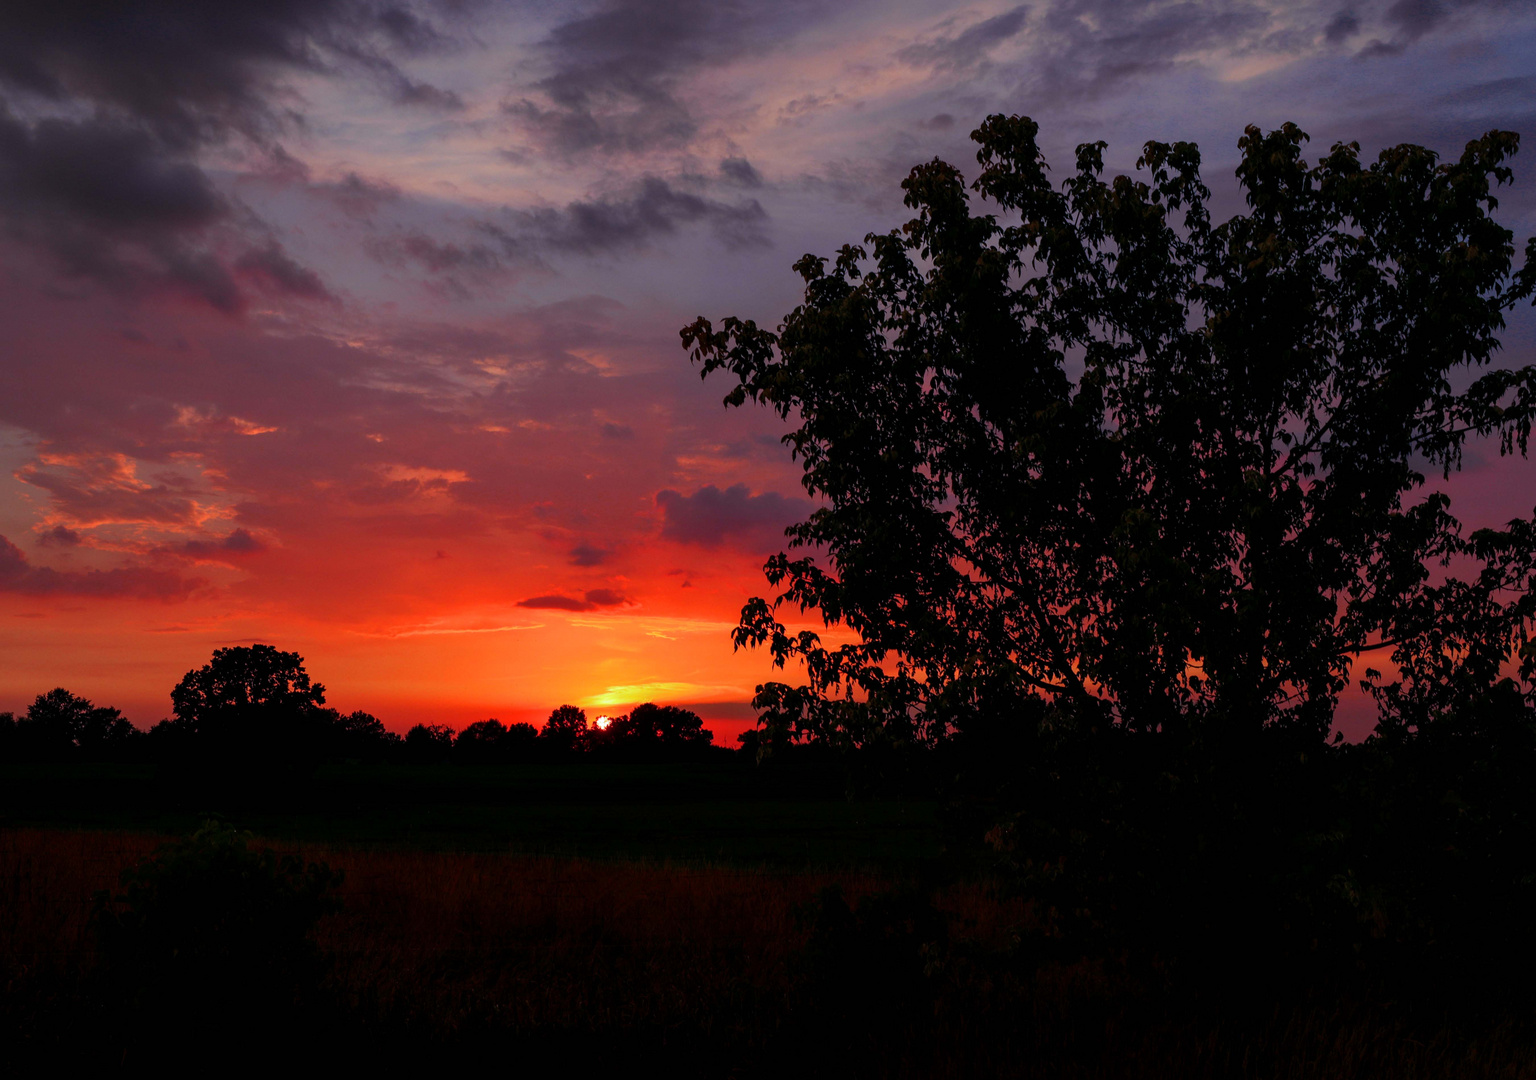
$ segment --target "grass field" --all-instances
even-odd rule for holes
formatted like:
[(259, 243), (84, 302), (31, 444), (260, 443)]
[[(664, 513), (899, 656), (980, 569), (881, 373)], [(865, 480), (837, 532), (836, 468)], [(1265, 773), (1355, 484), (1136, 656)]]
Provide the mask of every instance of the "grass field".
[(426, 848), (795, 867), (906, 867), (939, 854), (935, 804), (913, 799), (847, 799), (840, 772), (810, 768), (773, 771), (730, 765), (580, 765), (492, 766), (328, 766), (307, 783), (283, 790), (242, 791), (227, 784), (176, 776), (152, 765), (0, 765), (0, 826), (37, 826), (184, 833), (214, 812), (265, 836), (303, 841)]
[[(491, 769), (352, 769), (284, 793), (231, 797), (230, 820), (267, 838), (258, 842), (343, 870), (339, 908), (319, 921), (313, 939), (325, 964), (319, 990), (280, 1030), (254, 1030), (235, 1015), (209, 1046), (238, 1062), (307, 1060), (333, 1068), (448, 1068), (602, 1076), (644, 1070), (679, 1076), (989, 1077), (1517, 1078), (1536, 1075), (1536, 1029), (1522, 1012), (1437, 1011), (1339, 995), (1280, 1001), (1256, 980), (1173, 994), (1105, 966), (1023, 964), (1014, 946), (1031, 910), (974, 875), (919, 892), (912, 888), (939, 848), (933, 805), (899, 800), (848, 802), (827, 776), (770, 777), (707, 767), (544, 767)], [(67, 1062), (129, 1070), (164, 1063), (193, 1036), (164, 1015), (145, 1033), (121, 1028), (124, 1004), (102, 991), (91, 898), (165, 839), (197, 822), (188, 791), (144, 768), (31, 768), (6, 774), (0, 830), (0, 1064), (22, 1073)]]

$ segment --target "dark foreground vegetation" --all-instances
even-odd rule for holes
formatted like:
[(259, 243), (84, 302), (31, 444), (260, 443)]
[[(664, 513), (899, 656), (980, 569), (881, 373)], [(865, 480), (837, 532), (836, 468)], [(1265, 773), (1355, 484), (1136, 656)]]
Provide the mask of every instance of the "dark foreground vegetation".
[(723, 762), (659, 764), (404, 765), (346, 763), (322, 766), (311, 776), (280, 781), (154, 765), (0, 765), (0, 827), (74, 828), (182, 835), (194, 830), (212, 809), (265, 836), (292, 842), (435, 850), (492, 851), (577, 857), (758, 866), (885, 871), (922, 864), (941, 855), (938, 804), (916, 791), (848, 799), (844, 770), (818, 762), (775, 762), (761, 767), (728, 755)]
[(511, 855), (279, 845), (268, 855), (222, 825), (164, 847), (148, 834), (8, 830), (0, 833), (0, 961), (6, 976), (0, 996), (0, 1061), (12, 1069), (84, 1064), (127, 1070), (222, 1061), (246, 1067), (293, 1061), (337, 1067), (498, 1067), (582, 1075), (655, 1069), (682, 1076), (777, 1076), (789, 1068), (807, 1075), (977, 1077), (1521, 1077), (1536, 1069), (1536, 1037), (1521, 1017), (1477, 1003), (1427, 1005), (1403, 994), (1367, 999), (1341, 987), (1279, 996), (1259, 972), (1240, 968), (1219, 984), (1171, 989), (1154, 974), (1103, 961), (1025, 961), (1018, 942), (1037, 914), (1026, 900), (1001, 900), (984, 880), (930, 887), (915, 877), (561, 859)]
[[(1536, 367), (1493, 367), (1506, 312), (1536, 294), (1536, 247), (1517, 269), (1513, 235), (1491, 217), (1518, 137), (1491, 131), (1451, 163), (1418, 146), (1393, 147), (1368, 164), (1346, 143), (1309, 164), (1299, 129), (1245, 133), (1237, 177), (1249, 212), (1213, 223), (1194, 145), (1147, 143), (1135, 177), (1102, 178), (1103, 144), (1080, 146), (1074, 172), (1052, 184), (1029, 119), (997, 116), (982, 124), (975, 183), (941, 161), (916, 167), (904, 185), (913, 221), (798, 266), (806, 297), (777, 330), (701, 319), (682, 333), (703, 369), (734, 379), (726, 404), (764, 403), (798, 426), (786, 437), (820, 506), (765, 568), (777, 595), (747, 602), (735, 637), (804, 679), (758, 687), (759, 729), (738, 754), (713, 748), (694, 714), (645, 705), (598, 732), (563, 707), (541, 731), (415, 732), (395, 748), (372, 717), (331, 714), (295, 656), (269, 648), (222, 650), (179, 684), (152, 763), (97, 776), (149, 801), (59, 798), (122, 726), (68, 696), (36, 706), (83, 716), (58, 764), (13, 764), (12, 822), (146, 825), (157, 815), (185, 837), (195, 808), (237, 813), (278, 843), (271, 854), (216, 822), (152, 855), (141, 837), (8, 832), (7, 1023), (6, 1052), (130, 1061), (223, 1039), (221, 1000), (263, 1032), (325, 1037), (338, 1061), (524, 1061), (596, 1072), (656, 1063), (686, 1075), (1529, 1076), (1536, 1070), (1536, 521), (1523, 517), (1466, 531), (1425, 474), (1450, 478), (1470, 448), (1524, 453), (1536, 414)], [(1358, 746), (1331, 735), (1340, 696), (1354, 683), (1376, 701), (1378, 727)], [(610, 838), (589, 827), (601, 784), (612, 784)], [(838, 646), (794, 624), (812, 616), (840, 629)], [(516, 744), (546, 763), (509, 764)], [(31, 712), (10, 734), (41, 732)], [(502, 764), (470, 764), (494, 745)]]

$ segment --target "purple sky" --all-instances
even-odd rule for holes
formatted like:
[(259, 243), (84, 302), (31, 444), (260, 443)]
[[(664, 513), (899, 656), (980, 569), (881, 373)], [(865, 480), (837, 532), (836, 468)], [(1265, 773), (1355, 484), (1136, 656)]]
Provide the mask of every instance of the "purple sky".
[[(1107, 139), (1110, 169), (1129, 170), (1146, 139), (1199, 141), (1221, 215), (1236, 210), (1230, 173), (1243, 125), (1301, 124), (1319, 154), (1336, 140), (1426, 143), (1447, 154), (1494, 126), (1536, 135), (1536, 6), (1513, 3), (1051, 3), (1000, 5), (618, 2), (587, 4), (271, 2), (241, 6), (156, 0), (113, 6), (16, 0), (0, 16), (0, 576), (0, 709), (61, 683), (153, 721), (175, 679), (224, 642), (264, 640), (302, 651), (339, 706), (371, 708), (389, 721), (535, 716), (566, 700), (601, 710), (648, 699), (687, 703), (736, 731), (764, 659), (732, 653), (726, 633), (783, 526), (807, 506), (770, 417), (721, 410), (722, 385), (700, 384), (678, 345), (677, 329), (698, 314), (776, 321), (798, 298), (791, 262), (901, 222), (899, 179), (935, 154), (973, 171), (968, 133), (991, 111), (1033, 115), (1059, 171), (1078, 142)], [(1477, 455), (1454, 491), (1469, 521), (1530, 511), (1536, 472)], [(1499, 214), (1522, 238), (1536, 230), (1533, 183), (1519, 179)], [(1531, 352), (1532, 320), (1522, 313), (1506, 338), (1511, 360)]]

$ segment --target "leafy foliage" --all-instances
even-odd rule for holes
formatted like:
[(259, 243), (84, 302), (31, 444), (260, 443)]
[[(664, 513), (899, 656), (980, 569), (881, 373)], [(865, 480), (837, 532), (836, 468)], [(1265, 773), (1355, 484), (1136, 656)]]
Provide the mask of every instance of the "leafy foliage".
[(589, 731), (588, 721), (585, 711), (573, 705), (562, 705), (553, 710), (540, 733), (540, 740), (558, 752), (572, 752), (584, 749)]
[[(1103, 143), (1085, 144), (1061, 186), (1050, 183), (1032, 120), (994, 115), (974, 133), (982, 172), (970, 186), (944, 161), (918, 165), (903, 184), (914, 218), (901, 228), (796, 264), (805, 297), (774, 332), (737, 319), (695, 321), (681, 336), (705, 374), (728, 373), (727, 405), (765, 404), (796, 425), (786, 438), (820, 506), (765, 568), (777, 595), (745, 604), (734, 642), (761, 647), (805, 680), (758, 687), (762, 746), (805, 738), (858, 751), (856, 761), (923, 760), (947, 781), (953, 849), (987, 858), (1031, 904), (1035, 922), (1019, 947), (1034, 962), (1131, 960), (1208, 985), (1302, 973), (1316, 985), (1352, 973), (1404, 988), (1414, 979), (1505, 987), (1536, 953), (1524, 915), (1536, 896), (1536, 643), (1536, 526), (1530, 518), (1467, 533), (1442, 489), (1472, 438), (1524, 455), (1536, 409), (1536, 367), (1493, 367), (1506, 313), (1536, 292), (1536, 248), (1516, 269), (1514, 236), (1492, 218), (1518, 137), (1491, 131), (1446, 163), (1421, 146), (1390, 147), (1367, 165), (1355, 144), (1338, 144), (1309, 164), (1298, 128), (1244, 132), (1236, 178), (1248, 210), (1215, 224), (1195, 145), (1146, 143), (1134, 177), (1102, 178)], [(1359, 747), (1327, 743), (1336, 708), (1359, 658), (1370, 656), (1361, 670), (1381, 713), (1376, 735)], [(785, 612), (814, 613), (852, 643), (785, 627)]]
[[(791, 545), (824, 555), (774, 556), (765, 569), (779, 595), (745, 605), (735, 643), (767, 646), (778, 666), (804, 665), (805, 684), (766, 683), (756, 699), (768, 727), (856, 745), (937, 742), (997, 714), (1093, 729), (1236, 736), (1272, 725), (1320, 744), (1357, 656), (1389, 649), (1396, 675), (1367, 674), (1387, 724), (1414, 730), (1507, 678), (1528, 703), (1536, 670), (1531, 585), (1536, 536), (1528, 519), (1464, 536), (1446, 495), (1426, 487), (1426, 470), (1456, 471), (1469, 436), (1495, 438), (1502, 453), (1525, 452), (1536, 402), (1536, 367), (1488, 369), (1508, 310), (1536, 290), (1536, 259), (1514, 270), (1514, 237), (1491, 217), (1518, 136), (1490, 131), (1451, 163), (1416, 145), (1395, 146), (1365, 165), (1356, 144), (1339, 144), (1308, 164), (1299, 128), (1245, 131), (1237, 177), (1249, 211), (1213, 224), (1195, 145), (1146, 143), (1136, 177), (1102, 178), (1104, 143), (1084, 144), (1060, 190), (1050, 183), (1031, 119), (993, 115), (974, 134), (981, 171), (969, 190), (957, 169), (938, 160), (914, 168), (902, 187), (916, 216), (901, 228), (796, 264), (806, 293), (776, 333), (731, 317), (718, 330), (703, 317), (681, 332), (704, 375), (723, 370), (736, 380), (725, 404), (762, 403), (798, 424), (787, 439), (821, 508), (790, 532)], [(814, 631), (789, 632), (779, 617), (786, 604), (854, 631), (857, 641), (831, 648)], [(996, 212), (972, 213), (972, 191)]]
[(332, 725), (332, 739), (335, 755), (343, 760), (376, 761), (395, 756), (404, 741), (400, 736), (387, 730), (379, 719), (362, 710), (356, 710), (348, 715), (334, 714)]
[(325, 687), (311, 680), (298, 653), (280, 651), (269, 644), (216, 649), (209, 663), (185, 675), (171, 693), (177, 725), (202, 754), (232, 763), (259, 767), (272, 763), (295, 764), (323, 757), (329, 725), (335, 714), (323, 710)]
[(107, 761), (130, 759), (137, 752), (140, 733), (113, 707), (94, 705), (90, 700), (60, 688), (38, 695), (19, 722), (8, 713), (0, 723), (0, 740), (6, 756), (18, 759), (60, 761), (70, 760)]

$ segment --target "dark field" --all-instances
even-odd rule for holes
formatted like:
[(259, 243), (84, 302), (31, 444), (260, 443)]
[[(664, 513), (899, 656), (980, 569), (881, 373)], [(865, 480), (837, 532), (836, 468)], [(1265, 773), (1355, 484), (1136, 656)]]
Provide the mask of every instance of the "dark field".
[(318, 989), (281, 1029), (235, 1017), (211, 1043), (160, 1015), (146, 1031), (121, 1026), (121, 1004), (102, 990), (91, 898), (164, 839), (197, 823), (172, 784), (136, 768), (15, 769), (5, 778), (6, 825), (0, 832), (0, 1063), (32, 1069), (69, 1060), (126, 1070), (214, 1052), (241, 1061), (304, 1059), (337, 1067), (466, 1066), (592, 1073), (662, 1068), (673, 1075), (1136, 1077), (1516, 1077), (1536, 1075), (1536, 1041), (1524, 1017), (1405, 1008), (1389, 1000), (1308, 999), (1277, 1005), (1263, 987), (1240, 982), (1175, 996), (1103, 966), (1020, 964), (1014, 945), (1032, 913), (976, 876), (918, 890), (939, 848), (934, 807), (897, 800), (854, 802), (831, 797), (827, 777), (756, 778), (721, 768), (618, 767), (355, 770), (282, 794), (248, 794), (249, 815), (229, 815), (278, 849), (343, 870), (339, 909), (321, 918), (313, 937), (324, 966)]
[(934, 803), (915, 799), (847, 799), (841, 771), (812, 766), (773, 771), (731, 764), (461, 766), (330, 765), (305, 782), (248, 789), (237, 782), (184, 776), (155, 765), (0, 765), (0, 825), (126, 830), (173, 834), (189, 832), (212, 811), (259, 835), (295, 841), (612, 858), (825, 868), (912, 867), (940, 852)]

